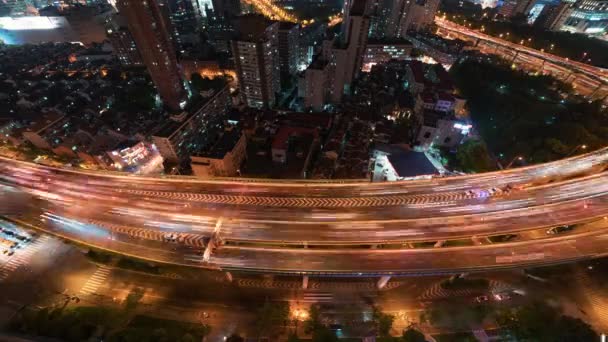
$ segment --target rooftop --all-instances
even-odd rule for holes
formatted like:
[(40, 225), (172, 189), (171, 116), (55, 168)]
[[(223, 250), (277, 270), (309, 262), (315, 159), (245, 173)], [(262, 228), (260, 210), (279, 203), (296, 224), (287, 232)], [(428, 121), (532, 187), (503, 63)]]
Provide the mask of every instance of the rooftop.
[(293, 136), (297, 136), (312, 135), (316, 136), (317, 134), (316, 130), (311, 128), (298, 127), (286, 126), (282, 126), (277, 133), (274, 138), (272, 142), (272, 149), (286, 150), (289, 144), (289, 138)]
[(237, 129), (230, 129), (232, 130), (225, 131), (219, 139), (213, 146), (209, 151), (195, 155), (197, 157), (205, 157), (215, 159), (223, 159), (225, 155), (229, 152), (233, 150), (236, 145), (241, 137), (241, 131)]
[(238, 36), (237, 40), (242, 41), (247, 41), (256, 42), (265, 39), (265, 33), (267, 28), (274, 23), (274, 22), (265, 18), (264, 16), (255, 14), (248, 14), (237, 17), (236, 24)]
[(368, 41), (367, 45), (384, 45), (388, 44), (395, 45), (412, 45), (412, 43), (406, 39), (400, 38), (385, 38), (381, 39), (373, 38), (369, 38)]
[(381, 144), (377, 144), (376, 149), (386, 153), (389, 161), (397, 173), (401, 177), (414, 177), (424, 175), (436, 174), (437, 170), (423, 152), (417, 152), (395, 145)]

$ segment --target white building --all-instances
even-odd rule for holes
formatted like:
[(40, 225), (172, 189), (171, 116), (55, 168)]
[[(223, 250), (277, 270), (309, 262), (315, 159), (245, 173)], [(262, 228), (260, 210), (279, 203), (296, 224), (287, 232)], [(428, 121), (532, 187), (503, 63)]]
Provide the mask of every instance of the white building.
[(191, 156), (191, 167), (195, 176), (203, 178), (217, 176), (235, 176), (240, 175), (240, 167), (247, 156), (247, 141), (246, 136), (237, 129), (235, 128), (225, 132), (209, 151)]
[(237, 22), (238, 32), (238, 37), (231, 42), (238, 80), (241, 99), (250, 107), (259, 108), (274, 106), (276, 94), (280, 89), (280, 68), (278, 46), (278, 33), (279, 23), (269, 21), (263, 17), (255, 15), (240, 16)]

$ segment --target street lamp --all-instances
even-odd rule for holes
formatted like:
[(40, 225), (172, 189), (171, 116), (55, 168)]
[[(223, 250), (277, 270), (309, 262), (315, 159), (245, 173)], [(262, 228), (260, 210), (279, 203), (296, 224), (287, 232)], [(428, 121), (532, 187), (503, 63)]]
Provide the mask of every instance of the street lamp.
[(581, 149), (585, 150), (587, 149), (587, 145), (583, 144), (577, 146), (567, 155), (565, 156), (568, 157), (575, 153), (577, 150)]
[(505, 168), (505, 169), (509, 169), (517, 159), (517, 161), (522, 161), (525, 159), (521, 156), (518, 156), (514, 157), (511, 161)]

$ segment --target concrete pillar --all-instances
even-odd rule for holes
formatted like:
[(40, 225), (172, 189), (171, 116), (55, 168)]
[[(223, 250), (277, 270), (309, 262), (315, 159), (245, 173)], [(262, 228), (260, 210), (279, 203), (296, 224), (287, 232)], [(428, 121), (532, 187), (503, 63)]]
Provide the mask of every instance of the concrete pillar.
[(302, 289), (307, 289), (308, 287), (308, 282), (309, 278), (306, 274), (305, 276), (304, 274), (302, 284)]
[(478, 236), (473, 236), (471, 239), (475, 245), (483, 245), (484, 243), (481, 238), (477, 237)]
[(388, 282), (391, 278), (391, 276), (383, 276), (378, 280), (377, 284), (377, 288), (380, 289), (384, 288)]
[(445, 240), (439, 240), (441, 241), (437, 241), (434, 246), (434, 248), (438, 248), (442, 247), (445, 243)]
[(227, 271), (225, 272), (226, 280), (227, 278), (228, 282), (232, 282), (233, 281), (233, 277), (231, 273)]

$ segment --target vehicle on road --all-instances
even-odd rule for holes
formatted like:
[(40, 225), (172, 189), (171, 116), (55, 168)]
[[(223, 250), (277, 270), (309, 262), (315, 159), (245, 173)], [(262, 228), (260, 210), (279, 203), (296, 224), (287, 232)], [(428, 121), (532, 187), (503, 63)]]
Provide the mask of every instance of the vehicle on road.
[(550, 235), (560, 234), (563, 233), (568, 232), (573, 230), (575, 226), (573, 225), (561, 225), (563, 226), (559, 226), (548, 229), (546, 233)]
[(479, 303), (486, 302), (489, 300), (488, 296), (484, 295), (480, 296), (479, 296), (475, 298), (475, 302)]

